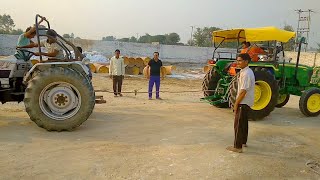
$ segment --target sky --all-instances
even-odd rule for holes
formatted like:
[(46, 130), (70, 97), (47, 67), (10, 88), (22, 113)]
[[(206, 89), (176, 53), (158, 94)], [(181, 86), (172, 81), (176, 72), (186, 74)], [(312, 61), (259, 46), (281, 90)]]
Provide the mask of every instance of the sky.
[(312, 9), (317, 12), (312, 14), (311, 31), (309, 44), (316, 48), (316, 43), (320, 43), (320, 0), (270, 0), (266, 1), (260, 0), (54, 0), (0, 0), (0, 14), (10, 14), (16, 24), (16, 28), (24, 29), (34, 23), (35, 15), (38, 14), (47, 17), (51, 24), (51, 28), (55, 29), (59, 34), (72, 33), (84, 39), (95, 39), (99, 40), (103, 37), (111, 35), (121, 38), (135, 36), (141, 36), (147, 33), (154, 35), (175, 32), (180, 35), (182, 43), (186, 43), (191, 37), (191, 25), (199, 28), (213, 26), (225, 29), (251, 27), (274, 26), (279, 28), (283, 28), (285, 24), (292, 25), (296, 30), (298, 15), (294, 10), (299, 9), (305, 10)]

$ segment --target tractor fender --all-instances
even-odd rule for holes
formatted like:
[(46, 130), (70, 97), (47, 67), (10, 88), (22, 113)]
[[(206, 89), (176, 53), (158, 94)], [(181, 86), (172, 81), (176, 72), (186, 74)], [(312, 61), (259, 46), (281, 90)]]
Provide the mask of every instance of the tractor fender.
[(63, 67), (72, 69), (86, 76), (87, 78), (89, 75), (89, 71), (90, 71), (88, 67), (80, 61), (78, 62), (58, 62), (42, 63), (38, 63), (33, 66), (26, 74), (24, 77), (23, 82), (25, 85), (32, 77), (33, 73), (41, 71), (43, 71), (52, 67)]

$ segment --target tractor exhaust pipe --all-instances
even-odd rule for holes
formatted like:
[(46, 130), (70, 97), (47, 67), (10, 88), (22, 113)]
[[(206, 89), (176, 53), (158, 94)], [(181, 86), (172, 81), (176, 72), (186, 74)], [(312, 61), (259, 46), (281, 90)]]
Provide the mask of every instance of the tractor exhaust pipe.
[(301, 50), (302, 43), (306, 42), (305, 41), (305, 39), (306, 38), (302, 37), (299, 42), (298, 51), (297, 60), (295, 70), (295, 76), (294, 76), (297, 81), (297, 75), (300, 58)]

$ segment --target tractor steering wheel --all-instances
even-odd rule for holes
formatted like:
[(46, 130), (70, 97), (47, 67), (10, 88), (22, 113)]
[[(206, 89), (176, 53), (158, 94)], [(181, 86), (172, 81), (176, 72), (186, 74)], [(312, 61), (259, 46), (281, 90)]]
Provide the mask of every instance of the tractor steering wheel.
[(25, 60), (26, 61), (30, 60), (30, 59), (34, 54), (34, 52), (24, 49), (20, 48), (16, 48), (18, 53), (19, 57)]

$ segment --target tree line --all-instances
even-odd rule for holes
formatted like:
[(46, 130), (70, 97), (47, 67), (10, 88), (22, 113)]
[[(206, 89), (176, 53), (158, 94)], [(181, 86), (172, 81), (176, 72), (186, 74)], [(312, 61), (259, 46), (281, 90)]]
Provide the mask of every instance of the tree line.
[(15, 29), (15, 24), (13, 20), (10, 15), (4, 14), (2, 15), (0, 15), (0, 34), (7, 34), (18, 35), (23, 33), (23, 30), (21, 29)]
[[(159, 35), (151, 35), (147, 33), (144, 35), (138, 38), (134, 36), (123, 38), (118, 39), (114, 36), (110, 36), (102, 37), (102, 41), (112, 41), (127, 42), (144, 43), (148, 43), (157, 42), (161, 44), (174, 45), (184, 45), (186, 44), (181, 43), (179, 34), (174, 32), (169, 34)], [(213, 47), (212, 34), (213, 31), (221, 30), (221, 28), (212, 26), (214, 27), (209, 27), (197, 28), (195, 32), (192, 34), (193, 38), (188, 41), (186, 45), (190, 45), (194, 46), (203, 47)], [(15, 24), (13, 20), (10, 15), (4, 14), (0, 16), (0, 34), (6, 34), (19, 35), (25, 32), (21, 29), (15, 29)], [(284, 43), (284, 50), (290, 51), (294, 49), (295, 45), (295, 39), (293, 38), (286, 43)], [(227, 43), (221, 46), (222, 47), (233, 48), (237, 46), (237, 43)], [(80, 37), (76, 37), (72, 32), (71, 34), (63, 34), (63, 38), (72, 38), (81, 39)], [(286, 25), (282, 28), (285, 30), (294, 32), (294, 28), (290, 25)], [(317, 43), (318, 47), (317, 48), (318, 52), (320, 52), (320, 43)]]
[[(186, 44), (180, 43), (179, 44), (180, 38), (180, 37), (177, 33), (173, 33), (162, 35), (155, 35), (153, 36), (147, 33), (137, 39), (137, 38), (133, 36), (129, 38), (124, 38), (118, 39), (114, 36), (107, 36), (102, 38), (103, 41), (112, 41), (129, 42), (146, 43), (159, 42), (160, 44), (177, 45), (184, 45)], [(212, 34), (213, 31), (222, 30), (221, 28), (212, 26), (214, 27), (209, 27), (197, 28), (195, 32), (192, 35), (193, 38), (189, 40), (188, 41), (186, 45), (193, 46), (204, 47), (213, 47)], [(294, 49), (295, 45), (295, 39), (293, 38), (286, 43), (284, 43), (284, 48), (286, 51), (290, 51)], [(223, 48), (236, 48), (238, 44), (236, 43), (238, 42), (231, 42), (227, 43), (224, 43), (220, 46)], [(294, 32), (293, 27), (289, 25), (286, 25), (282, 28), (285, 30)]]
[(143, 43), (147, 43), (158, 42), (159, 44), (176, 45), (182, 45), (184, 44), (180, 43), (180, 36), (176, 33), (172, 33), (161, 35), (154, 35), (154, 36), (147, 33), (144, 35), (139, 37), (139, 38), (132, 36), (131, 37), (118, 39), (114, 36), (107, 36), (102, 38), (103, 41), (113, 41), (128, 42)]

